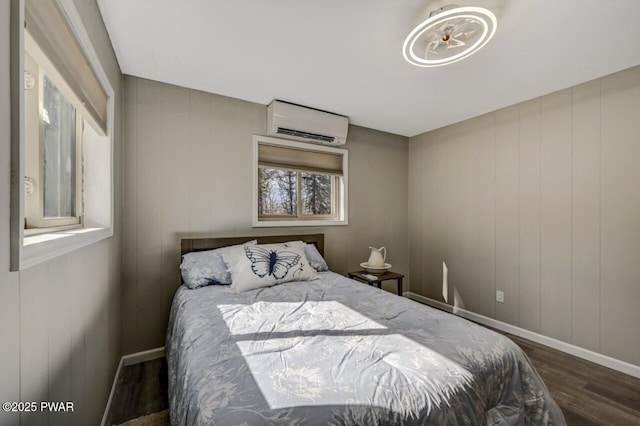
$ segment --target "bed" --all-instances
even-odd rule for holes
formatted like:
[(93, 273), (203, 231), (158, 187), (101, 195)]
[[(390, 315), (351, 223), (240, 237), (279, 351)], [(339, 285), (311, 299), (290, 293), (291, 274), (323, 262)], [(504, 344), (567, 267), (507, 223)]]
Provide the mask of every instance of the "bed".
[[(353, 425), (420, 424), (454, 425), (469, 424), (565, 424), (563, 415), (525, 354), (508, 338), (461, 318), (328, 271), (319, 273), (319, 280), (286, 283), (241, 293), (232, 292), (227, 285), (210, 285), (193, 290), (181, 285), (174, 297), (166, 342), (169, 377), (169, 400), (172, 425), (339, 424)], [(182, 240), (182, 254), (242, 243), (250, 238)], [(259, 243), (299, 239), (316, 245), (321, 254), (324, 248), (323, 234), (257, 238)]]

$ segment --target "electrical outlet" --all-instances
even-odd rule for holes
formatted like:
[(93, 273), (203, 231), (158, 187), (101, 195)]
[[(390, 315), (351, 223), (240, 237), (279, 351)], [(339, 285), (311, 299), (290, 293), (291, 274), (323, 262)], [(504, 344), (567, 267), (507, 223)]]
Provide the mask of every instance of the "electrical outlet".
[(502, 291), (496, 291), (496, 301), (500, 303), (504, 303), (504, 292)]

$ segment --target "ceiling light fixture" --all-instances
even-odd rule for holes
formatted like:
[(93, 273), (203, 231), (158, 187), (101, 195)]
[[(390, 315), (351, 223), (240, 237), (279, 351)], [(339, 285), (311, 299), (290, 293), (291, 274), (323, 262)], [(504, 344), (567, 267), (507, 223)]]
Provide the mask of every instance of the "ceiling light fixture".
[(429, 14), (429, 18), (418, 25), (407, 37), (403, 46), (403, 55), (408, 62), (414, 65), (424, 67), (433, 67), (445, 65), (459, 61), (471, 55), (481, 49), (493, 36), (497, 27), (497, 21), (495, 15), (487, 9), (478, 7), (460, 7), (456, 5), (447, 5), (433, 11)]

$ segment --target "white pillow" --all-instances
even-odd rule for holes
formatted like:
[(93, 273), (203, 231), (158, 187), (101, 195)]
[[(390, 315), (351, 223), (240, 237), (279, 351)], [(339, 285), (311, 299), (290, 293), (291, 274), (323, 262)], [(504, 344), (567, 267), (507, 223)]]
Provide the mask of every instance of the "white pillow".
[[(185, 254), (180, 268), (184, 283), (188, 287), (192, 289), (212, 284), (231, 284), (231, 276), (226, 265), (223, 260), (222, 254), (234, 246), (228, 246), (221, 248), (212, 250), (192, 252)], [(241, 245), (254, 244), (258, 244), (256, 239), (244, 243)]]
[(325, 260), (319, 252), (317, 248), (314, 244), (307, 243), (304, 250), (308, 260), (311, 266), (318, 272), (323, 272), (329, 270), (328, 266)]
[(231, 288), (237, 293), (291, 281), (306, 281), (318, 278), (316, 272), (310, 265), (304, 251), (305, 242), (299, 241), (294, 241), (280, 244), (247, 245), (233, 248), (222, 254), (224, 261), (228, 265), (232, 280)]

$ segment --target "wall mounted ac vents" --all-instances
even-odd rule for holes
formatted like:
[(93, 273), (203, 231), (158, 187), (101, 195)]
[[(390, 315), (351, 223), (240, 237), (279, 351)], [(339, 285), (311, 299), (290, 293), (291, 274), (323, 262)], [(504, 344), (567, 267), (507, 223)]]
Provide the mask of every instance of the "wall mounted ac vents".
[(349, 122), (348, 117), (281, 101), (273, 100), (267, 109), (267, 133), (271, 135), (296, 140), (331, 145), (342, 145), (346, 143)]

